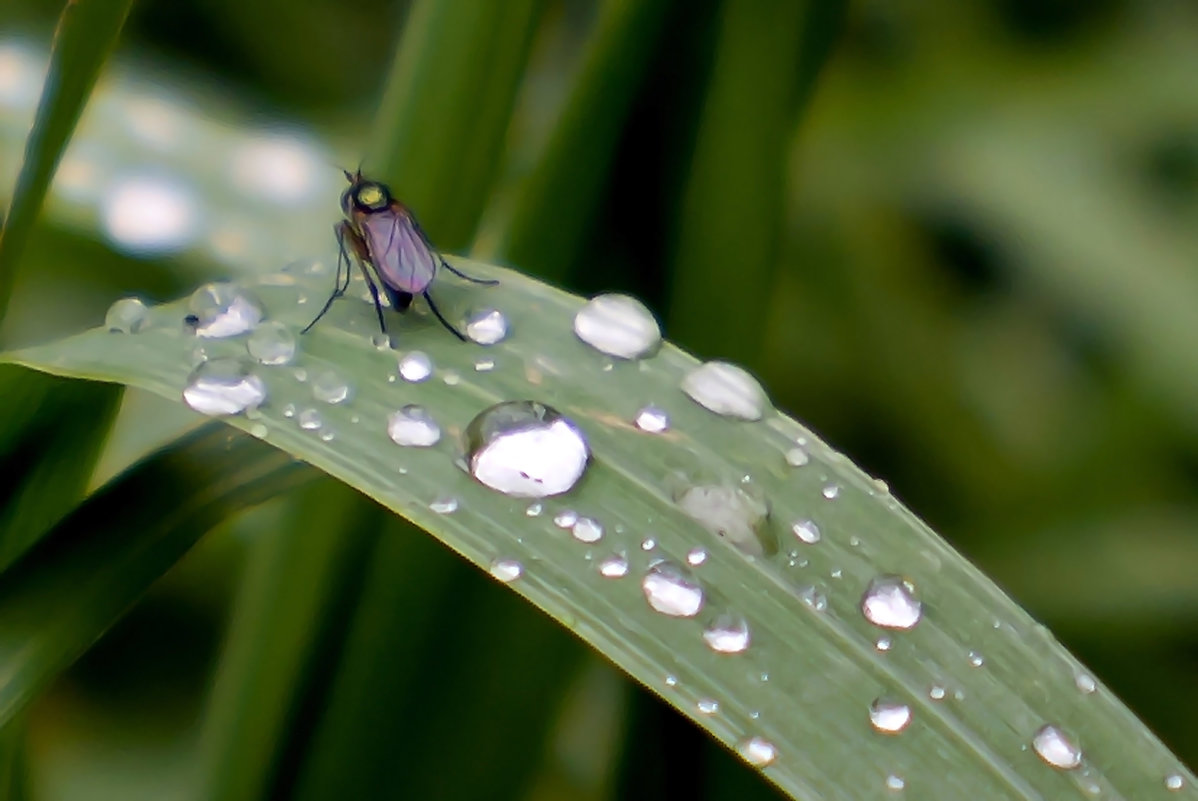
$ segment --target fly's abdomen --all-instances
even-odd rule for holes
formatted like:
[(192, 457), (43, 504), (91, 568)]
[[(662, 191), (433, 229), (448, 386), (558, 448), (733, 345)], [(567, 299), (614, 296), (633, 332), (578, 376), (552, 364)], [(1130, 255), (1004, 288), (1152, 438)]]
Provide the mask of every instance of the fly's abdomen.
[(363, 235), (367, 242), (371, 259), (381, 279), (395, 290), (415, 294), (423, 293), (434, 278), (438, 260), (412, 222), (409, 216), (397, 210), (388, 210), (363, 216), (360, 223)]

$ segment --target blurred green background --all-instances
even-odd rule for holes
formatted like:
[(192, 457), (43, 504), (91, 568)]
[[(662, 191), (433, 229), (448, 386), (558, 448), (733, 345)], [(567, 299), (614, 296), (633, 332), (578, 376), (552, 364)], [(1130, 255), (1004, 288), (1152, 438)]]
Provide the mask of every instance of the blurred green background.
[[(410, 4), (394, 1), (177, 0), (136, 4), (114, 62), (73, 143), (25, 262), (4, 342), (15, 345), (101, 323), (109, 302), (127, 292), (162, 301), (230, 270), (223, 253), (273, 269), (294, 258), (329, 255), (341, 166), (382, 170), (442, 248), (502, 262), (582, 293), (627, 290), (652, 305), (670, 338), (700, 356), (736, 359), (760, 376), (776, 401), (876, 476), (1046, 625), (1190, 765), (1198, 758), (1198, 300), (1198, 7), (1178, 0), (854, 0), (549, 0), (527, 3), (528, 62), (507, 65), (520, 78), (504, 146), (476, 183), (405, 189), (402, 166), (370, 164), (370, 134)], [(405, 790), (417, 797), (769, 797), (764, 783), (501, 588), (343, 491), (323, 485), (317, 512), (284, 497), (213, 532), (28, 713), (27, 792), (34, 799), (196, 798), (204, 786), (206, 708), (229, 625), (261, 603), (243, 585), (263, 552), (318, 526), (343, 526), (337, 576), (321, 589), (320, 657), (295, 684), (293, 723), (263, 778), (262, 797), (328, 797), (335, 788), (380, 798)], [(0, 177), (12, 187), (59, 2), (8, 0), (0, 14)], [(207, 239), (153, 242), (121, 222), (107, 186), (137, 172), (186, 187), (209, 208)], [(130, 393), (99, 463), (104, 476), (189, 419), (167, 405)], [(479, 42), (466, 16), (441, 41)], [(503, 98), (445, 97), (486, 110)], [(295, 220), (329, 222), (291, 238)], [(435, 114), (415, 138), (441, 135)], [(264, 192), (238, 192), (239, 174)]]

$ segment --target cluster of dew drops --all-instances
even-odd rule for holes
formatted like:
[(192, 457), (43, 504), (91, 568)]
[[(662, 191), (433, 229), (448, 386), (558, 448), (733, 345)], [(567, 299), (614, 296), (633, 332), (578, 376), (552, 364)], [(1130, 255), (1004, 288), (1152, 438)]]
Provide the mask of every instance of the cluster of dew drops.
[[(526, 514), (539, 517), (544, 507), (538, 499), (566, 494), (582, 479), (591, 458), (589, 446), (581, 426), (548, 405), (533, 400), (498, 403), (480, 412), (465, 429), (465, 465), (475, 481), (511, 497), (532, 499)], [(268, 394), (255, 366), (280, 367), (291, 364), (297, 352), (297, 337), (285, 324), (268, 320), (253, 294), (231, 283), (205, 284), (192, 295), (186, 324), (198, 340), (244, 336), (248, 358), (200, 358), (183, 391), (183, 400), (194, 410), (210, 415), (254, 414)], [(638, 300), (618, 293), (595, 296), (577, 312), (572, 325), (577, 338), (607, 356), (633, 361), (651, 355), (661, 344), (660, 328), (650, 311)], [(761, 421), (769, 405), (763, 388), (746, 370), (727, 362), (711, 361), (694, 368), (681, 380), (680, 391), (706, 410), (728, 419)], [(707, 550), (698, 546), (686, 554), (685, 563), (666, 559), (652, 559), (641, 578), (641, 590), (650, 609), (672, 618), (696, 618), (705, 607), (705, 590), (693, 571), (707, 561)], [(887, 632), (911, 630), (924, 618), (913, 582), (899, 575), (880, 575), (867, 585), (858, 608), (866, 621)], [(753, 509), (751, 496), (721, 487), (699, 487), (674, 498), (681, 508), (700, 522), (731, 508), (742, 518), (764, 517), (766, 509)], [(438, 444), (443, 433), (432, 411), (411, 403), (393, 411), (386, 419), (387, 436), (400, 446), (422, 448)], [(700, 633), (706, 646), (718, 654), (736, 655), (748, 650), (752, 640), (749, 624), (740, 614), (723, 612), (714, 615)], [(1032, 735), (1030, 745), (1042, 761), (1059, 770), (1074, 770), (1083, 764), (1082, 751), (1060, 727), (1046, 723)], [(867, 706), (868, 725), (880, 735), (899, 735), (914, 719), (910, 704), (882, 695)], [(464, 320), (464, 331), (471, 342), (488, 347), (505, 339), (510, 331), (507, 317), (495, 308), (482, 308)], [(138, 333), (147, 319), (148, 310), (138, 299), (126, 298), (113, 303), (105, 322), (111, 332)], [(606, 533), (600, 521), (565, 508), (553, 517), (553, 523), (584, 544), (598, 544)], [(350, 385), (332, 372), (310, 377), (313, 398), (328, 404), (342, 403), (352, 395)], [(409, 351), (398, 360), (396, 374), (405, 382), (420, 383), (434, 375), (434, 361), (422, 351)], [(671, 417), (664, 407), (649, 403), (637, 411), (630, 422), (644, 434), (659, 435), (671, 431)], [(764, 736), (751, 736), (738, 742), (737, 751), (749, 764), (765, 768), (778, 758), (777, 748)], [(618, 551), (596, 561), (599, 575), (621, 580), (631, 572), (627, 555)], [(789, 527), (799, 547), (816, 546), (824, 537), (816, 522), (802, 518)], [(319, 432), (323, 424), (317, 407), (298, 409), (289, 404), (281, 412), (302, 428)], [(521, 561), (498, 557), (490, 564), (490, 575), (503, 582), (517, 581), (525, 574)], [(794, 469), (806, 465), (811, 459), (801, 440), (785, 451), (785, 462)], [(826, 609), (827, 599), (813, 587), (798, 594), (816, 613)], [(459, 507), (456, 498), (443, 497), (429, 505), (434, 512), (451, 515)], [(719, 712), (719, 701), (701, 697), (695, 709), (704, 716)], [(886, 791), (903, 791), (906, 780), (892, 773), (883, 781)], [(1080, 693), (1095, 693), (1095, 681), (1080, 673), (1075, 680)], [(1186, 782), (1179, 772), (1164, 778), (1165, 789), (1181, 790)], [(927, 695), (934, 701), (946, 697), (945, 687), (933, 684)], [(891, 649), (889, 632), (875, 642), (878, 652)], [(493, 369), (494, 361), (481, 358), (474, 366), (480, 373)], [(837, 485), (827, 485), (822, 494), (831, 501), (840, 493)], [(754, 554), (751, 532), (736, 544)], [(968, 663), (981, 668), (983, 655), (970, 651)], [(390, 340), (379, 335), (373, 345), (389, 351)], [(735, 526), (724, 525), (718, 532), (734, 540)], [(264, 424), (250, 427), (256, 436), (267, 436)], [(651, 552), (657, 544), (649, 537), (640, 545)], [(309, 380), (299, 369), (296, 377)]]

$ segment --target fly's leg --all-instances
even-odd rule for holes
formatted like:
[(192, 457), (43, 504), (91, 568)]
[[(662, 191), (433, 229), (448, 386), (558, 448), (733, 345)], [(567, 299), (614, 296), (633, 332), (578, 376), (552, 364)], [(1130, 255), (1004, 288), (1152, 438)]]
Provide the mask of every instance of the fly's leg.
[[(335, 235), (337, 239), (339, 250), (335, 280), (335, 287), (320, 311), (312, 321), (301, 330), (301, 335), (307, 333), (327, 312), (335, 300), (343, 295), (348, 288), (350, 275), (349, 258), (345, 248), (345, 235), (348, 230), (351, 235), (354, 235), (347, 222), (343, 221), (334, 226)], [(345, 279), (343, 284), (341, 279), (343, 264), (345, 273)]]
[(443, 257), (439, 257), (441, 266), (464, 280), (477, 284), (486, 285), (498, 285), (500, 282), (494, 279), (486, 279), (476, 278), (466, 274), (451, 266)]
[(464, 342), (468, 339), (441, 314), (427, 291), (422, 294), (430, 309), (443, 326), (452, 333), (460, 340)]

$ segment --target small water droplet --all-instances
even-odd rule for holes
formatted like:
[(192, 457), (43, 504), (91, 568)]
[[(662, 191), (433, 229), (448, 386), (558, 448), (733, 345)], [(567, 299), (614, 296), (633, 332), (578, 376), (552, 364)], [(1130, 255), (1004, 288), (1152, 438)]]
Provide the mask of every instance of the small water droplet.
[(627, 560), (624, 556), (617, 554), (613, 554), (603, 559), (598, 566), (598, 570), (602, 576), (610, 578), (618, 578), (626, 576), (629, 570), (629, 565)]
[(673, 687), (677, 685), (677, 678), (672, 675), (667, 675), (665, 679), (665, 684), (670, 687)]
[(710, 648), (718, 653), (735, 654), (744, 652), (750, 644), (750, 631), (747, 623), (743, 617), (728, 613), (724, 613), (717, 616), (703, 632), (703, 639)]
[(660, 344), (661, 332), (657, 322), (649, 310), (637, 299), (622, 294), (602, 294), (593, 298), (579, 310), (574, 319), (574, 330), (579, 339), (603, 353), (623, 359), (636, 359), (648, 354)]
[(737, 746), (737, 753), (750, 764), (756, 767), (766, 767), (777, 759), (777, 751), (775, 746), (767, 740), (758, 736), (740, 742)]
[(1165, 777), (1164, 784), (1167, 790), (1172, 791), (1178, 791), (1184, 788), (1185, 784), (1184, 776), (1179, 773), (1172, 773)]
[(812, 520), (807, 519), (795, 522), (792, 527), (792, 531), (801, 542), (808, 544), (814, 544), (819, 542), (822, 536), (819, 526)]
[(261, 364), (274, 366), (287, 364), (292, 361), (296, 352), (296, 337), (286, 325), (277, 321), (267, 321), (257, 326), (247, 339), (246, 346), (249, 354)]
[(326, 370), (317, 375), (312, 381), (312, 391), (315, 398), (320, 401), (331, 404), (339, 404), (350, 398), (351, 388), (347, 381), (334, 371)]
[(577, 512), (569, 509), (564, 509), (556, 514), (554, 518), (554, 524), (559, 528), (567, 530), (572, 529), (574, 525), (578, 522), (579, 516)]
[(533, 401), (511, 401), (489, 407), (474, 418), (466, 429), (467, 455), (470, 474), (482, 484), (512, 497), (540, 498), (565, 493), (574, 487), (583, 475), (590, 457), (589, 447), (581, 429), (573, 422), (549, 406)]
[(286, 418), (291, 418), (295, 416), (296, 412), (295, 406), (290, 403), (286, 403), (282, 409), (282, 415)]
[(325, 429), (320, 433), (319, 438), (325, 442), (329, 442), (333, 441), (335, 437), (335, 433), (331, 430)]
[(257, 438), (262, 439), (267, 438), (269, 431), (266, 425), (262, 423), (256, 423), (250, 427), (250, 431), (251, 435)]
[(656, 547), (656, 542), (654, 538), (649, 537), (644, 539), (643, 539), (640, 545), (641, 550), (646, 552), (651, 551)]
[(1049, 765), (1058, 769), (1069, 770), (1076, 768), (1081, 764), (1082, 752), (1059, 728), (1050, 724), (1046, 724), (1039, 729), (1033, 737), (1032, 742), (1033, 749), (1042, 760)]
[(302, 383), (308, 381), (308, 371), (304, 368), (300, 367), (293, 370), (293, 374), (296, 380)]
[(109, 308), (105, 317), (105, 326), (109, 332), (132, 334), (138, 333), (146, 319), (148, 311), (143, 302), (137, 298), (129, 297), (116, 300)]
[(251, 372), (250, 367), (239, 359), (219, 358), (204, 362), (193, 371), (183, 392), (183, 398), (190, 408), (207, 415), (232, 415), (260, 405), (266, 398), (266, 388), (261, 378)]
[(800, 600), (807, 606), (817, 612), (822, 612), (826, 610), (827, 606), (827, 600), (825, 594), (813, 585), (808, 585), (799, 589), (797, 593)]
[(390, 349), (393, 344), (389, 335), (381, 333), (376, 334), (372, 335), (371, 340), (372, 345), (379, 351), (385, 351)]
[(502, 341), (508, 334), (508, 322), (505, 316), (496, 309), (489, 308), (474, 312), (467, 321), (465, 327), (467, 337), (478, 345), (492, 345)]
[(872, 727), (879, 732), (889, 734), (897, 734), (909, 725), (912, 715), (910, 707), (905, 704), (883, 698), (879, 698), (874, 700), (869, 709), (869, 717)]
[(459, 509), (459, 502), (456, 498), (449, 496), (436, 498), (429, 506), (430, 510), (438, 514), (446, 515), (451, 514)]
[(706, 561), (708, 554), (704, 548), (700, 547), (696, 547), (689, 550), (686, 556), (687, 563), (692, 566), (697, 566), (701, 565)]
[(743, 486), (711, 485), (688, 487), (676, 494), (675, 501), (681, 510), (710, 532), (728, 540), (744, 553), (755, 556), (777, 552), (777, 542), (766, 524), (770, 509), (764, 497)]
[(422, 406), (410, 404), (389, 415), (387, 428), (389, 437), (398, 445), (410, 447), (431, 447), (439, 441), (441, 436), (441, 429), (429, 411)]
[(835, 484), (827, 484), (821, 490), (821, 495), (828, 500), (835, 500), (840, 494), (840, 487)]
[(885, 652), (890, 650), (892, 646), (892, 642), (890, 638), (885, 636), (879, 637), (875, 644), (876, 651)]
[(727, 362), (714, 361), (703, 364), (689, 373), (683, 380), (681, 386), (683, 392), (706, 409), (723, 416), (752, 421), (761, 420), (767, 403), (765, 392), (755, 378), (742, 368)]
[(799, 467), (809, 464), (810, 458), (808, 453), (802, 446), (795, 446), (787, 451), (785, 457), (787, 464), (793, 467)]
[(406, 381), (413, 383), (423, 382), (431, 376), (433, 371), (433, 364), (429, 355), (421, 351), (411, 351), (398, 360), (398, 368), (400, 376)]
[(968, 662), (972, 667), (981, 667), (984, 663), (984, 658), (982, 654), (976, 651), (970, 651), (967, 656)]
[(523, 575), (523, 566), (519, 561), (512, 559), (497, 559), (492, 561), (490, 568), (490, 572), (492, 576), (505, 583), (513, 581), (519, 578)]
[(905, 780), (901, 777), (895, 774), (888, 774), (885, 780), (885, 785), (888, 790), (893, 791), (902, 791), (905, 787)]
[(1080, 673), (1075, 676), (1075, 685), (1079, 691), (1085, 694), (1090, 694), (1096, 691), (1097, 688), (1095, 680), (1089, 675), (1084, 673)]
[(699, 612), (703, 604), (704, 597), (702, 587), (691, 578), (681, 566), (673, 562), (663, 561), (651, 566), (642, 580), (642, 589), (648, 603), (654, 610), (670, 616), (679, 617), (693, 617)]
[(664, 409), (651, 405), (642, 408), (638, 411), (634, 421), (637, 428), (648, 433), (663, 433), (669, 429), (670, 421), (668, 414)]
[(922, 614), (922, 604), (915, 596), (915, 589), (912, 583), (900, 576), (894, 575), (883, 575), (872, 580), (864, 593), (860, 604), (862, 613), (869, 622), (882, 628), (903, 629), (910, 629), (920, 621)]
[(604, 531), (602, 524), (592, 518), (586, 517), (580, 517), (572, 527), (572, 534), (575, 539), (584, 543), (594, 543), (599, 541), (603, 537)]
[(943, 700), (946, 695), (946, 689), (940, 685), (932, 685), (929, 689), (929, 698), (933, 700)]
[(448, 386), (457, 386), (460, 382), (460, 376), (456, 370), (448, 369), (443, 372), (443, 381)]
[(713, 699), (703, 698), (698, 700), (696, 707), (697, 711), (702, 714), (709, 715), (718, 713), (719, 709), (719, 703)]
[(205, 338), (223, 338), (235, 336), (251, 331), (263, 319), (264, 313), (260, 303), (252, 294), (232, 283), (221, 282), (206, 284), (194, 291), (189, 300), (189, 308), (193, 316), (195, 335)]
[(526, 516), (531, 517), (537, 517), (541, 515), (543, 511), (543, 504), (539, 502), (535, 502), (528, 506), (525, 511)]
[(494, 359), (480, 359), (475, 362), (474, 366), (475, 372), (488, 372), (493, 370), (495, 366)]
[(319, 412), (313, 408), (307, 408), (299, 412), (297, 419), (300, 428), (306, 430), (319, 430), (324, 423)]

